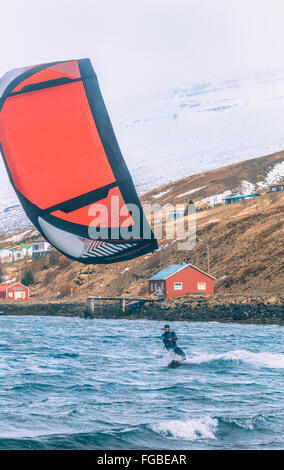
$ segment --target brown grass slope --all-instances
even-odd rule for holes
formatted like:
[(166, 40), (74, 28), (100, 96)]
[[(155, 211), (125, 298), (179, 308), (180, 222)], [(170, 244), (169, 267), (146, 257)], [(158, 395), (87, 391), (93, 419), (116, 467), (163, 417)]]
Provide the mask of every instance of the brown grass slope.
[[(55, 252), (43, 261), (13, 263), (8, 266), (2, 265), (9, 275), (20, 277), (21, 273), (29, 269), (33, 270), (35, 282), (31, 290), (34, 296), (40, 298), (54, 298), (59, 290), (63, 296), (69, 296), (71, 286), (74, 290), (74, 297), (83, 298), (87, 295), (114, 296), (126, 295), (130, 296), (147, 295), (147, 279), (161, 268), (171, 264), (190, 262), (207, 272), (207, 242), (210, 249), (210, 273), (217, 278), (216, 287), (217, 293), (283, 293), (284, 281), (284, 219), (284, 193), (269, 194), (265, 192), (258, 198), (228, 206), (220, 205), (197, 212), (197, 243), (192, 251), (179, 251), (177, 241), (163, 239), (158, 242), (163, 250), (131, 261), (105, 266), (96, 265), (88, 267), (79, 263), (73, 262)], [(195, 175), (159, 188), (143, 196), (142, 201), (149, 201), (153, 195), (166, 191), (170, 186), (172, 190), (154, 201), (160, 204), (182, 202), (183, 200), (176, 201), (174, 196), (198, 187), (207, 186), (202, 190), (189, 196), (195, 201), (237, 187), (243, 179), (254, 183), (263, 180), (268, 171), (276, 164), (284, 160), (284, 151), (272, 155), (247, 161), (205, 173)]]

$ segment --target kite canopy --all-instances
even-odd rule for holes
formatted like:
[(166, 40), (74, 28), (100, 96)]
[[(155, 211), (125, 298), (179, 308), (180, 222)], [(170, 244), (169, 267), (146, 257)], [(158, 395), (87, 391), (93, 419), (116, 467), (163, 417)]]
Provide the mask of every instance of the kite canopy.
[(28, 217), (48, 241), (66, 256), (86, 264), (109, 263), (127, 260), (152, 251), (157, 248), (157, 242), (145, 217), (131, 177), (120, 150), (101, 94), (96, 76), (89, 59), (81, 59), (33, 66), (8, 72), (0, 81), (0, 149), (12, 184)]

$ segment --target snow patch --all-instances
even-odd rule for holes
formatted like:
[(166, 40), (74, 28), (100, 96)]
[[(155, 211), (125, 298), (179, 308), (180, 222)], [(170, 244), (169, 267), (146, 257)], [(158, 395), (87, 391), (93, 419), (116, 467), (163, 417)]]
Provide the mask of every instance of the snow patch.
[(172, 190), (172, 188), (170, 188), (166, 190), (157, 194), (153, 195), (152, 198), (156, 199), (161, 197), (166, 194)]
[(258, 182), (257, 185), (260, 189), (265, 188), (273, 184), (281, 183), (284, 179), (284, 159), (283, 161), (277, 164), (272, 168), (270, 170), (267, 174), (265, 180), (261, 182)]
[(202, 226), (208, 225), (215, 224), (219, 222), (219, 219), (211, 219), (213, 220), (209, 220), (209, 221), (202, 224)]
[(250, 194), (254, 192), (255, 190), (255, 185), (249, 181), (243, 180), (240, 185), (240, 194)]
[(206, 185), (201, 187), (195, 188), (184, 193), (180, 194), (176, 196), (177, 198), (186, 196), (193, 193), (201, 190), (207, 187)]
[(36, 236), (40, 233), (36, 230), (30, 231), (33, 229), (29, 229), (19, 234), (16, 234), (4, 239), (0, 241), (1, 244), (5, 243), (10, 242), (14, 243), (19, 242), (25, 239), (25, 238), (29, 238), (35, 236)]
[(211, 207), (214, 207), (215, 205), (224, 203), (224, 199), (232, 194), (232, 192), (231, 190), (227, 190), (222, 193), (208, 197), (203, 199), (196, 204), (200, 205), (206, 203)]
[(130, 270), (130, 267), (126, 267), (120, 274), (123, 274), (129, 270)]

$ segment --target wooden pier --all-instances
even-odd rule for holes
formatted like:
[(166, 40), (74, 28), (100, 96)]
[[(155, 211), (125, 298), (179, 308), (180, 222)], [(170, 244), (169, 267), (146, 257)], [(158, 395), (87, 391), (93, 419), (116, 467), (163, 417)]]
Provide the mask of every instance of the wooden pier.
[(161, 302), (163, 299), (156, 299), (141, 297), (92, 297), (94, 296), (86, 298), (86, 313), (92, 315), (98, 308), (102, 313), (103, 309), (103, 306), (110, 302), (120, 302), (120, 311), (125, 312), (127, 307), (136, 305), (138, 307), (142, 307), (146, 302), (151, 303)]

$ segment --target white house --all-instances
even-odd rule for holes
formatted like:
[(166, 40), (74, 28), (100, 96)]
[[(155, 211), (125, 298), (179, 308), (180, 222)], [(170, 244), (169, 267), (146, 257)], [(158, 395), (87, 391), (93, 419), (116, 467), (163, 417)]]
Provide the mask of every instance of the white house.
[(6, 249), (0, 249), (0, 260), (2, 263), (11, 262), (13, 261), (13, 255), (12, 250)]
[(22, 250), (12, 249), (11, 249), (13, 261), (17, 261), (18, 260), (23, 259), (24, 256), (23, 255)]
[(22, 245), (22, 253), (24, 258), (28, 257), (32, 257), (32, 251), (33, 253), (32, 246), (33, 245), (29, 244), (27, 245)]
[(4, 263), (7, 262), (11, 262), (23, 259), (24, 256), (22, 250), (12, 249), (1, 249), (0, 252), (0, 262)]
[(33, 241), (32, 244), (32, 257), (35, 258), (40, 258), (44, 256), (47, 253), (51, 251), (52, 247), (47, 241), (43, 240), (39, 240), (37, 241)]

